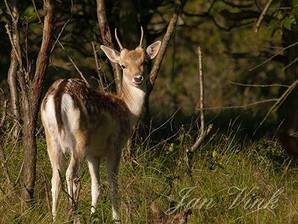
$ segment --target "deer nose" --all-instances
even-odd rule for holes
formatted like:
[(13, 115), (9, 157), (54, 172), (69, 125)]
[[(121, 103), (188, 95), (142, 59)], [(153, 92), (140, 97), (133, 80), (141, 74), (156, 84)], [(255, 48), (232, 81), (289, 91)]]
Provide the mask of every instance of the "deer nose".
[(138, 75), (134, 76), (134, 82), (139, 84), (140, 83), (143, 81), (144, 77), (141, 75)]

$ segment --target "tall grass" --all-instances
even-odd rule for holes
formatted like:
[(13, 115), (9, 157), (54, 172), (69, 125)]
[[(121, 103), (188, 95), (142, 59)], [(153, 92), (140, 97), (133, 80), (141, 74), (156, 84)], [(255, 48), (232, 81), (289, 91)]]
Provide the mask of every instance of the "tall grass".
[[(225, 134), (217, 134), (198, 151), (194, 155), (194, 168), (191, 176), (186, 173), (185, 154), (186, 148), (190, 146), (191, 138), (184, 130), (177, 133), (176, 137), (153, 148), (144, 144), (137, 144), (134, 158), (129, 160), (122, 160), (119, 177), (121, 202), (121, 217), (123, 223), (182, 223), (186, 221), (192, 223), (298, 223), (298, 197), (297, 164), (292, 159), (285, 155), (277, 141), (273, 139), (263, 138), (254, 143), (237, 135), (238, 129), (234, 127)], [(35, 195), (36, 199), (35, 206), (28, 210), (22, 211), (17, 189), (12, 190), (6, 182), (2, 172), (0, 178), (0, 223), (51, 223), (51, 218), (49, 204), (51, 170), (43, 138), (40, 137), (38, 147), (37, 182)], [(105, 164), (103, 161), (101, 169), (102, 190), (96, 213), (90, 217), (90, 179), (86, 165), (84, 163), (80, 170), (81, 182), (81, 190), (78, 214), (74, 215), (69, 211), (67, 195), (61, 191), (59, 202), (59, 208), (57, 223), (71, 223), (75, 217), (80, 219), (81, 223), (112, 223), (111, 216), (111, 206), (107, 181)], [(6, 151), (12, 153), (9, 162), (10, 174), (16, 179), (21, 159), (20, 150), (7, 146)]]

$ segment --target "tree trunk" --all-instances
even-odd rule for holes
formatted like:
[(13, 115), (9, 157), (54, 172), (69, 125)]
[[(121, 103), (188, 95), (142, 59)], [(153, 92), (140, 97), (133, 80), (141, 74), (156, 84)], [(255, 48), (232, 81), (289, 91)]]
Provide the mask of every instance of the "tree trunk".
[(32, 95), (27, 93), (22, 93), (23, 97), (22, 109), (23, 109), (22, 113), (24, 117), (23, 118), (23, 144), (24, 156), (23, 160), (24, 162), (22, 172), (21, 184), (22, 190), (22, 198), (25, 203), (24, 206), (30, 206), (33, 204), (34, 194), (34, 190), (36, 175), (36, 141), (35, 137), (36, 119), (37, 116), (34, 116), (30, 103), (28, 95)]
[[(112, 41), (112, 37), (110, 29), (106, 16), (106, 11), (105, 4), (104, 0), (97, 0), (97, 15), (99, 28), (101, 37), (104, 45), (108, 46), (109, 47), (114, 48), (113, 42)], [(119, 65), (115, 63), (111, 63), (113, 71), (114, 78), (115, 82), (116, 88), (117, 93), (120, 93), (121, 87), (121, 71)]]
[[(289, 153), (293, 155), (298, 156), (298, 101), (298, 84), (296, 86), (279, 109), (279, 117), (283, 124), (279, 136), (282, 144), (285, 149)], [(290, 85), (294, 83), (298, 78), (298, 65), (293, 61), (297, 59), (298, 51), (298, 45), (296, 45), (287, 49), (284, 54), (285, 58), (285, 73), (284, 84)], [(284, 29), (282, 39), (284, 48), (288, 46), (297, 42), (298, 38), (298, 25), (294, 24), (291, 30)], [(294, 13), (290, 11), (294, 8), (293, 0), (287, 0), (282, 3), (284, 7), (289, 8), (289, 13)]]
[(42, 88), (46, 70), (49, 62), (50, 50), (52, 46), (53, 28), (54, 0), (44, 0), (44, 8), (45, 14), (42, 41), (41, 45), (36, 62), (36, 68), (35, 73), (32, 80), (27, 80), (28, 86), (25, 85), (24, 78), (24, 73), (19, 78), (20, 83), (22, 91), (22, 95), (23, 131), (24, 163), (22, 171), (21, 185), (22, 189), (22, 193), (23, 199), (27, 206), (31, 206), (33, 201), (35, 181), (36, 177), (36, 155), (37, 151), (35, 134), (37, 121)]

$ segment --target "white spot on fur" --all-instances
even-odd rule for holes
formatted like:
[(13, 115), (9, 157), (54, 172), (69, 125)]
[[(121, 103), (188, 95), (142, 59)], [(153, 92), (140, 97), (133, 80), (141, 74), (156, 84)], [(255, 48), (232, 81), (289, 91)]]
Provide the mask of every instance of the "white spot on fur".
[(61, 115), (62, 119), (63, 127), (60, 134), (61, 134), (61, 143), (63, 147), (63, 152), (75, 150), (76, 142), (74, 134), (79, 128), (80, 120), (80, 112), (78, 108), (75, 108), (74, 102), (72, 97), (68, 94), (64, 94), (62, 95), (61, 104)]
[(57, 125), (56, 115), (55, 110), (54, 97), (53, 95), (49, 95), (47, 101), (45, 105), (45, 109), (43, 110), (42, 111), (42, 115), (44, 119), (43, 119), (47, 128), (49, 132), (53, 133), (57, 133), (58, 132)]
[(129, 94), (124, 97), (126, 97), (124, 100), (132, 114), (133, 114), (138, 117), (141, 113), (142, 110), (145, 97), (145, 91), (140, 88), (136, 87), (132, 84), (129, 84), (133, 82), (130, 80), (125, 76), (123, 76), (125, 88), (126, 87), (129, 93)]

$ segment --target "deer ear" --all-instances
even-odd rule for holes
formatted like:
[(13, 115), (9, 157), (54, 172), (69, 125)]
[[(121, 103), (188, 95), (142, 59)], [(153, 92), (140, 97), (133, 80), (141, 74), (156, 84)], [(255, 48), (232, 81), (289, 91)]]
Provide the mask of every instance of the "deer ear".
[(155, 58), (158, 53), (160, 49), (161, 43), (161, 41), (156, 41), (146, 48), (146, 53), (148, 57), (148, 58), (152, 59)]
[(103, 45), (100, 46), (100, 47), (104, 52), (107, 57), (108, 57), (111, 62), (115, 63), (119, 63), (120, 54), (119, 52), (115, 50), (110, 48)]

